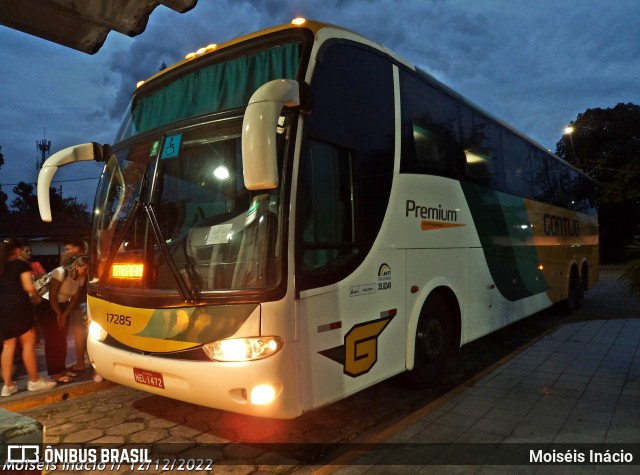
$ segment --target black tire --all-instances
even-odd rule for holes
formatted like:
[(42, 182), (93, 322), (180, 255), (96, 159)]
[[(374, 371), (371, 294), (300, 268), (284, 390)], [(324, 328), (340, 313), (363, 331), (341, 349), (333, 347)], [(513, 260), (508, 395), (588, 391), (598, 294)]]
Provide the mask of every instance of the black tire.
[(405, 374), (405, 380), (410, 386), (422, 388), (432, 386), (438, 379), (446, 367), (451, 355), (452, 326), (450, 313), (445, 301), (438, 293), (429, 296), (420, 315), (416, 331), (414, 365), (413, 369)]
[(584, 288), (576, 270), (571, 272), (567, 299), (562, 302), (561, 308), (563, 312), (568, 315), (571, 314), (582, 306), (584, 299)]

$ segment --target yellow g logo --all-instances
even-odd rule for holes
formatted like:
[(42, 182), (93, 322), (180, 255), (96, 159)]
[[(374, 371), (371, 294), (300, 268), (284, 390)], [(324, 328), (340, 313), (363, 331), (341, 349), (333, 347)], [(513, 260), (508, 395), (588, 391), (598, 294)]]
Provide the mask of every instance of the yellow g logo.
[(354, 325), (344, 337), (344, 345), (322, 351), (319, 353), (343, 365), (345, 374), (352, 377), (357, 377), (370, 371), (377, 362), (378, 342), (378, 338), (396, 314), (395, 309), (384, 313), (379, 319)]
[(377, 351), (378, 337), (390, 322), (393, 317), (387, 317), (386, 319), (355, 325), (345, 336), (345, 351), (344, 373), (350, 376), (355, 377), (370, 371), (377, 361)]

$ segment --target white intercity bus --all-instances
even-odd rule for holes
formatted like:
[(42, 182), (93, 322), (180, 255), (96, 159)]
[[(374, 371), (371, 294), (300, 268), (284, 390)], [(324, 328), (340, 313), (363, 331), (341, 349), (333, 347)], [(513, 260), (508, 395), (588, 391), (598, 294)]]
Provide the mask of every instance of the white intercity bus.
[(113, 146), (88, 143), (62, 150), (48, 159), (39, 175), (38, 193), (43, 219), (50, 220), (49, 188), (57, 167), (88, 159), (105, 162), (93, 209), (88, 307), (91, 321), (88, 351), (96, 371), (111, 381), (172, 398), (253, 416), (290, 418), (345, 397), (402, 372), (416, 386), (429, 384), (444, 368), (448, 358), (458, 347), (561, 301), (569, 310), (581, 304), (584, 292), (598, 280), (598, 227), (591, 182), (584, 174), (377, 43), (340, 27), (311, 21), (297, 21), (203, 48), (137, 86)]

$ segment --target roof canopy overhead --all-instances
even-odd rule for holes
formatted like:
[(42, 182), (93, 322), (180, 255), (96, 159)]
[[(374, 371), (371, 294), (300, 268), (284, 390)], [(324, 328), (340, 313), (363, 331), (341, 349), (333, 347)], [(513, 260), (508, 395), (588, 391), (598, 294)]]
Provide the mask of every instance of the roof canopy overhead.
[(159, 4), (183, 14), (195, 7), (197, 0), (11, 0), (0, 2), (0, 24), (89, 54), (94, 54), (101, 48), (109, 32), (113, 30), (128, 36), (137, 36), (145, 30), (150, 14)]

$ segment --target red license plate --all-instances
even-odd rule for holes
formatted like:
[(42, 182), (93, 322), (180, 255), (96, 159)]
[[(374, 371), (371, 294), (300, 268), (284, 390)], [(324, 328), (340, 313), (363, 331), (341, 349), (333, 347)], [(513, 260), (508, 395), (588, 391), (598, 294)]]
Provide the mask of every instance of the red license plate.
[(136, 382), (150, 386), (165, 389), (163, 375), (160, 373), (142, 369), (137, 368), (133, 368), (134, 378)]

